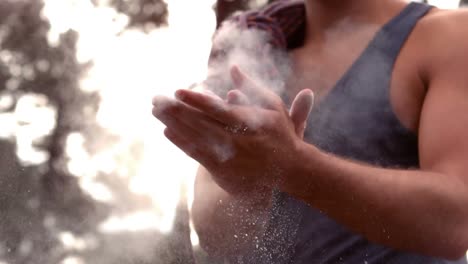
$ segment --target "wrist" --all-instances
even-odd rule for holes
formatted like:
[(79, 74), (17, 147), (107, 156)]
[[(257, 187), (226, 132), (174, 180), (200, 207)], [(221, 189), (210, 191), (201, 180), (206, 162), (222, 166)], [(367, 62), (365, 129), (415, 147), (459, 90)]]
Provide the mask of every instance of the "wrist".
[(294, 154), (292, 155), (286, 171), (280, 181), (278, 186), (281, 191), (296, 197), (308, 196), (313, 191), (314, 185), (314, 179), (316, 164), (320, 159), (323, 154), (318, 148), (302, 140), (298, 140), (294, 148)]

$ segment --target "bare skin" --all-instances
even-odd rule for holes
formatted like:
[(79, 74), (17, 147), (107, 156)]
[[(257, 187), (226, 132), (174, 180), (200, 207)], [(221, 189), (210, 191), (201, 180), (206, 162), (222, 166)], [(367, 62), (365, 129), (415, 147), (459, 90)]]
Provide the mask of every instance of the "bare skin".
[[(168, 107), (162, 107), (169, 99), (155, 97), (153, 114), (167, 125), (166, 136), (189, 155), (204, 165), (197, 177), (193, 215), (195, 223), (203, 237), (207, 239), (206, 246), (219, 254), (236, 240), (229, 240), (229, 222), (240, 221), (242, 214), (230, 217), (222, 213), (226, 208), (219, 204), (220, 199), (225, 204), (244, 204), (255, 190), (270, 188), (277, 185), (285, 192), (306, 202), (368, 239), (390, 247), (433, 256), (456, 259), (465, 254), (468, 247), (468, 153), (468, 117), (468, 75), (464, 72), (468, 65), (468, 31), (459, 25), (468, 22), (468, 12), (434, 10), (419, 22), (401, 52), (394, 68), (390, 93), (392, 106), (402, 124), (417, 133), (419, 137), (420, 170), (397, 170), (380, 168), (330, 155), (303, 141), (298, 128), (303, 127), (302, 120), (287, 112), (281, 100), (266, 89), (251, 82), (245, 74), (232, 72), (238, 89), (231, 94), (231, 100), (244, 94), (262, 97), (264, 103), (261, 107), (242, 104), (236, 104), (184, 90), (178, 91), (178, 103)], [(290, 86), (291, 97), (304, 87), (312, 87), (319, 100), (332, 86), (369, 42), (373, 32), (368, 26), (354, 29), (369, 38), (346, 39), (350, 34), (336, 35), (336, 43), (330, 42), (325, 33), (344, 17), (355, 23), (382, 25), (402, 9), (405, 3), (395, 0), (376, 1), (372, 0), (341, 1), (309, 0), (306, 4), (309, 27), (305, 45), (292, 53), (299, 81)], [(206, 143), (208, 138), (235, 147), (237, 155), (226, 161), (220, 162)], [(340, 43), (354, 46), (357, 53), (342, 57), (341, 61), (328, 57), (325, 48)], [(328, 81), (318, 84), (314, 79), (301, 78), (300, 73), (316, 69), (307, 61), (318, 61), (324, 67)], [(282, 181), (273, 180), (263, 169), (274, 163), (282, 172)], [(249, 128), (246, 134), (231, 133), (222, 128), (227, 125), (241, 125)], [(259, 127), (249, 127), (249, 116), (262, 116), (266, 122)], [(216, 195), (207, 200), (202, 198), (205, 188), (214, 188)], [(255, 204), (246, 206), (250, 208), (268, 208), (268, 202)], [(195, 134), (198, 129), (210, 132), (205, 135)], [(295, 115), (305, 117), (306, 107)], [(207, 238), (218, 232), (220, 240)], [(262, 216), (262, 209), (257, 209), (258, 215)], [(235, 175), (245, 175), (241, 180)], [(193, 149), (194, 141), (198, 148)]]

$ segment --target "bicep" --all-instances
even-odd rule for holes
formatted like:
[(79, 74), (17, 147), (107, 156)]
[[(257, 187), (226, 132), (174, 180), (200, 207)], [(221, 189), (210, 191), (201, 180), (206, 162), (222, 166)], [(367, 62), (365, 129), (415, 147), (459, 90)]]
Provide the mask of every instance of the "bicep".
[(432, 80), (425, 99), (421, 113), (419, 132), (419, 139), (420, 161), (421, 169), (437, 172), (444, 174), (462, 177), (462, 179), (468, 184), (468, 142), (467, 138), (468, 134), (468, 77), (463, 73), (465, 68), (455, 64), (447, 66), (454, 69), (446, 69), (438, 76)]

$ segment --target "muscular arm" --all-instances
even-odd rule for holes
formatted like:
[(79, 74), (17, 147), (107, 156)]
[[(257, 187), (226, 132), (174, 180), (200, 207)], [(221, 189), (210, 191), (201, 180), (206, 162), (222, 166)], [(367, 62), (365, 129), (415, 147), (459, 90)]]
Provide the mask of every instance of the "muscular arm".
[(284, 191), (302, 199), (353, 230), (376, 242), (395, 248), (448, 258), (457, 258), (465, 254), (468, 247), (468, 78), (466, 71), (468, 64), (468, 56), (466, 50), (468, 43), (463, 36), (467, 34), (455, 33), (456, 38), (441, 38), (446, 45), (431, 54), (433, 60), (429, 70), (429, 86), (422, 110), (419, 133), (420, 170), (403, 170), (378, 168), (343, 159), (320, 152), (312, 146), (304, 144), (300, 147), (301, 159), (299, 164), (308, 164), (301, 167), (296, 178), (291, 178), (283, 187)]
[[(321, 153), (315, 155), (313, 160), (305, 159), (311, 167), (304, 170), (301, 179), (297, 178), (283, 187), (285, 191), (305, 201), (356, 232), (375, 242), (399, 249), (431, 255), (455, 259), (461, 257), (467, 250), (468, 188), (463, 173), (452, 174), (437, 172), (434, 168), (426, 167), (418, 171), (392, 170), (372, 167)], [(304, 150), (308, 155), (317, 151), (308, 146)], [(298, 186), (305, 184), (309, 186), (307, 191)], [(308, 178), (304, 175), (313, 175)]]

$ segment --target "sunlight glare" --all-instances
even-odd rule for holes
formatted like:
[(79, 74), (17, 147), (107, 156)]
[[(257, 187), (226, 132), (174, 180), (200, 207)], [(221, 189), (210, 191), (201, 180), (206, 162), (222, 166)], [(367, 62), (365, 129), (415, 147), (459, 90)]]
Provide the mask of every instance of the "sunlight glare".
[(122, 217), (123, 216), (113, 216), (109, 218), (99, 226), (99, 231), (107, 233), (118, 233), (124, 231), (130, 231), (135, 232), (142, 231), (157, 230), (166, 233), (170, 231), (172, 227), (172, 222), (162, 221), (161, 217), (153, 211), (141, 211), (139, 212), (135, 212)]
[(45, 150), (38, 149), (35, 145), (46, 136), (50, 134), (55, 127), (56, 123), (56, 110), (49, 102), (46, 96), (38, 94), (29, 93), (21, 96), (18, 101), (14, 112), (15, 124), (14, 132), (16, 137), (17, 155), (21, 162), (26, 165), (39, 164), (43, 163), (48, 160), (48, 154)]
[(454, 9), (458, 8), (459, 4), (460, 4), (460, 0), (428, 0), (429, 4), (436, 6), (439, 8), (446, 9)]
[[(71, 134), (67, 141), (67, 153), (70, 159), (68, 166), (69, 171), (79, 177), (82, 188), (90, 193), (96, 199), (112, 202), (112, 192), (97, 181), (96, 176), (100, 172), (109, 173), (115, 170), (121, 177), (130, 179), (129, 188), (133, 193), (149, 196), (158, 212), (130, 212), (124, 217), (111, 216), (103, 222), (100, 229), (104, 232), (116, 232), (124, 230), (133, 230), (156, 229), (167, 232), (171, 229), (176, 205), (180, 197), (181, 184), (192, 186), (197, 164), (166, 140), (162, 133), (164, 126), (151, 116), (151, 98), (157, 94), (172, 95), (176, 89), (183, 88), (201, 80), (206, 76), (207, 62), (211, 44), (211, 37), (215, 28), (215, 17), (212, 8), (214, 0), (196, 1), (168, 0), (168, 26), (159, 28), (147, 33), (134, 29), (125, 29), (128, 18), (103, 5), (94, 7), (90, 1), (76, 0), (47, 0), (43, 14), (52, 22), (48, 40), (55, 45), (60, 34), (72, 28), (80, 34), (77, 46), (79, 62), (92, 60), (93, 66), (80, 82), (83, 91), (97, 91), (101, 97), (97, 118), (99, 124), (120, 139), (115, 143), (103, 142), (102, 148), (95, 153), (88, 153), (83, 149), (84, 140), (81, 135)], [(142, 145), (141, 158), (133, 157), (130, 148), (136, 144)], [(188, 200), (192, 201), (193, 189), (188, 187)]]
[(69, 256), (64, 259), (64, 260), (59, 263), (62, 264), (85, 264), (85, 262), (79, 257), (73, 256)]
[(82, 251), (86, 249), (87, 248), (87, 244), (85, 240), (77, 237), (73, 233), (69, 232), (62, 232), (60, 233), (59, 233), (58, 237), (62, 244), (64, 245), (65, 249), (70, 250)]

